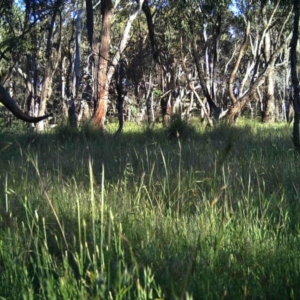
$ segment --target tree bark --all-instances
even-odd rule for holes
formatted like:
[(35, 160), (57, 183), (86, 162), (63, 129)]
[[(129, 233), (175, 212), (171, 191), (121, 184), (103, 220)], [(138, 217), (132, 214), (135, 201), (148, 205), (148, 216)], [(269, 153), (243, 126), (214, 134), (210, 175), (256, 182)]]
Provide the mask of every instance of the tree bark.
[(169, 93), (169, 95), (161, 99), (162, 118), (162, 122), (163, 126), (168, 126), (170, 124), (171, 116), (171, 93)]
[(124, 101), (127, 94), (125, 89), (124, 82), (126, 78), (126, 73), (125, 62), (124, 60), (120, 60), (118, 67), (117, 65), (116, 76), (116, 80), (117, 100), (117, 106), (118, 114), (119, 126), (117, 131), (114, 136), (119, 136), (121, 133), (123, 128), (124, 122)]
[(275, 120), (275, 104), (274, 89), (273, 68), (268, 75), (265, 80), (265, 97), (264, 110), (262, 116), (262, 121), (265, 122), (274, 122)]
[(87, 25), (88, 39), (91, 49), (93, 48), (93, 43), (94, 25), (93, 7), (93, 5), (92, 0), (86, 0), (86, 5)]
[[(44, 115), (46, 108), (46, 104), (50, 97), (52, 93), (52, 83), (53, 77), (58, 65), (61, 55), (61, 33), (62, 21), (60, 13), (62, 2), (61, 0), (57, 0), (54, 5), (54, 10), (49, 27), (49, 32), (47, 38), (47, 42), (45, 54), (46, 63), (45, 70), (39, 104), (38, 109), (38, 116)], [(53, 44), (55, 32), (56, 19), (58, 16), (60, 20), (58, 26), (59, 29), (57, 30), (59, 34), (57, 44), (56, 48)], [(45, 124), (43, 121), (36, 124), (36, 131), (40, 132), (44, 131)], [(55, 51), (55, 47), (56, 49), (56, 54)]]
[[(154, 24), (151, 11), (149, 7), (148, 0), (144, 0), (142, 7), (144, 13), (146, 17), (147, 23), (150, 42), (151, 43), (152, 53), (153, 59), (156, 64), (156, 68), (158, 71), (157, 73), (159, 74), (161, 79), (160, 84), (160, 89), (164, 94), (164, 83), (165, 69), (162, 62), (159, 50), (159, 47), (154, 28)], [(167, 97), (162, 97), (161, 100), (160, 105), (161, 103), (162, 120), (163, 126), (165, 126), (169, 124), (172, 110), (171, 107), (171, 100), (169, 96)], [(148, 121), (149, 123), (149, 118)]]
[[(262, 121), (265, 122), (274, 122), (275, 120), (275, 108), (274, 85), (274, 80), (273, 76), (274, 76), (273, 68), (271, 65), (271, 69), (268, 75), (266, 76), (265, 81), (265, 93), (264, 106), (264, 110), (262, 113)], [(270, 59), (271, 55), (271, 38), (270, 31), (266, 31), (264, 38), (264, 53), (265, 63), (267, 64)], [(268, 22), (266, 14), (266, 6), (264, 5), (261, 10), (263, 18), (263, 20), (265, 28), (267, 28)]]
[(0, 85), (0, 102), (4, 104), (4, 106), (8, 109), (18, 118), (26, 122), (33, 123), (39, 122), (53, 115), (48, 115), (37, 117), (32, 117), (23, 112), (20, 108), (15, 101), (4, 88)]
[[(290, 41), (291, 35), (287, 36), (283, 39), (282, 37), (284, 28), (290, 17), (290, 14), (288, 14), (283, 23), (282, 28), (278, 35), (276, 42), (274, 46), (274, 51), (270, 55), (269, 59), (265, 61), (264, 69), (262, 71), (258, 76), (257, 72), (257, 68), (254, 70), (248, 91), (243, 95), (238, 98), (230, 108), (226, 116), (228, 122), (231, 123), (237, 116), (246, 106), (250, 102), (256, 91), (259, 86), (270, 76), (274, 67), (275, 62), (279, 55)], [(268, 21), (263, 31), (262, 38), (264, 41), (267, 32), (270, 27), (275, 13), (278, 7), (278, 1), (273, 11), (271, 16)], [(263, 40), (260, 42), (256, 49), (256, 61), (258, 62), (262, 47)], [(270, 84), (270, 88), (273, 86)], [(281, 45), (278, 43), (281, 42)]]
[(100, 41), (100, 53), (98, 74), (97, 83), (98, 87), (97, 96), (97, 107), (96, 112), (94, 118), (94, 124), (103, 131), (105, 127), (105, 120), (107, 111), (108, 101), (108, 95), (107, 74), (109, 55), (110, 42), (111, 28), (112, 6), (112, 0), (105, 0), (101, 2), (102, 26)]
[(245, 33), (244, 40), (241, 46), (235, 65), (233, 69), (229, 78), (228, 88), (229, 90), (229, 96), (233, 105), (237, 102), (237, 100), (234, 94), (234, 83), (236, 78), (237, 72), (239, 67), (245, 51), (248, 44), (250, 32), (250, 22), (248, 19), (246, 22), (246, 28)]
[[(108, 88), (112, 79), (114, 73), (117, 66), (121, 60), (121, 56), (128, 42), (129, 36), (133, 21), (135, 20), (141, 10), (143, 0), (138, 0), (138, 8), (132, 13), (128, 19), (118, 48), (111, 62), (111, 65), (108, 69), (108, 61), (109, 55), (101, 52), (102, 47), (102, 37), (108, 45), (106, 49), (109, 51), (110, 37), (110, 33), (105, 39), (101, 32), (100, 60), (99, 58), (99, 71), (98, 76), (100, 84), (98, 82), (98, 89), (100, 89), (99, 96), (100, 94), (99, 102), (95, 117), (95, 125), (99, 124), (101, 129), (104, 130), (104, 125), (105, 117), (107, 109), (108, 93)], [(110, 8), (110, 16), (106, 16), (107, 19), (106, 22), (109, 22), (109, 29), (108, 24), (104, 34), (108, 34), (108, 28), (110, 31), (111, 19), (111, 13), (112, 5), (111, 0), (105, 0), (111, 3), (108, 4)], [(121, 109), (120, 105), (124, 106), (123, 105), (124, 101), (120, 101), (118, 104), (119, 109), (123, 111), (123, 107)], [(119, 128), (121, 133), (123, 126), (119, 123), (120, 127)], [(104, 96), (103, 100), (101, 104), (101, 95), (105, 95)], [(99, 119), (97, 118), (97, 112), (100, 114)], [(103, 22), (105, 21), (103, 15)], [(103, 65), (104, 62), (107, 65)], [(105, 76), (105, 82), (103, 81)], [(104, 31), (104, 26), (102, 30)], [(105, 69), (105, 74), (103, 73)], [(102, 87), (102, 92), (100, 91)], [(107, 59), (105, 60), (105, 56)]]
[[(41, 94), (37, 103), (38, 105), (38, 116), (39, 116), (43, 115), (46, 109), (46, 104), (50, 97), (52, 93), (52, 80), (53, 74), (52, 65), (50, 61), (48, 61), (46, 65), (46, 68), (43, 82)], [(38, 132), (43, 132), (45, 128), (45, 124), (43, 121), (38, 123), (37, 122), (36, 129)]]
[(300, 92), (299, 85), (299, 81), (297, 75), (297, 53), (296, 49), (298, 40), (299, 30), (298, 31), (299, 25), (299, 0), (294, 0), (293, 3), (294, 20), (293, 21), (293, 33), (291, 42), (290, 47), (290, 58), (291, 68), (292, 88), (293, 86), (292, 94), (292, 98), (294, 110), (293, 136), (293, 142), (296, 149), (300, 154), (300, 150), (299, 127), (300, 104), (299, 93)]

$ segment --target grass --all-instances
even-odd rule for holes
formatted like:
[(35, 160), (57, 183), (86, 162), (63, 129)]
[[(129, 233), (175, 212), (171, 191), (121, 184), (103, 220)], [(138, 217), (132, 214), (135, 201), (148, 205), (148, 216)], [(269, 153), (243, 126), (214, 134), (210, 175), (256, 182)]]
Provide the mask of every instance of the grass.
[(300, 299), (300, 249), (299, 158), (294, 152), (291, 139), (291, 128), (284, 124), (268, 125), (243, 121), (239, 126), (220, 125), (213, 129), (205, 129), (196, 125), (189, 129), (185, 123), (183, 138), (159, 127), (153, 130), (138, 128), (133, 124), (127, 124), (124, 132), (118, 139), (114, 139), (115, 125), (111, 124), (106, 135), (101, 135), (91, 127), (75, 131), (63, 127), (43, 135), (7, 133), (0, 134), (0, 299)]

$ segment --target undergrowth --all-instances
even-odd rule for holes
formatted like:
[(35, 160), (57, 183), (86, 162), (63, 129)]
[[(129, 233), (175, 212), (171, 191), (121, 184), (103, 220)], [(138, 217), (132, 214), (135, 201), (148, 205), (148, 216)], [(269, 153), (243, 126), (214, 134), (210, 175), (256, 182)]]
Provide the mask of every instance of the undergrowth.
[[(221, 125), (208, 129), (176, 123), (167, 129), (141, 129), (129, 124), (118, 140), (114, 136), (114, 127), (109, 128), (106, 134), (100, 134), (92, 128), (86, 127), (76, 131), (60, 128), (43, 135), (7, 133), (0, 135), (0, 295), (2, 299), (298, 299), (300, 295), (300, 250), (299, 159), (292, 148), (290, 128), (285, 125), (270, 126), (248, 122), (232, 127)], [(171, 128), (176, 135), (169, 138)]]

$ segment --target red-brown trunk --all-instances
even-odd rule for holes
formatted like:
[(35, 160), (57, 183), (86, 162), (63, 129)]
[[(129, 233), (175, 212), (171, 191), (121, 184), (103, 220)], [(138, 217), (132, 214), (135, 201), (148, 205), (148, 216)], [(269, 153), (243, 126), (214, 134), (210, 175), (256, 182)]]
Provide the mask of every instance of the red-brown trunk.
[(98, 75), (98, 102), (96, 112), (94, 118), (94, 122), (96, 126), (103, 130), (104, 126), (107, 109), (108, 94), (107, 77), (107, 72), (109, 56), (110, 39), (111, 23), (111, 18), (112, 0), (104, 0), (101, 5), (102, 21), (101, 42), (100, 51), (100, 55)]

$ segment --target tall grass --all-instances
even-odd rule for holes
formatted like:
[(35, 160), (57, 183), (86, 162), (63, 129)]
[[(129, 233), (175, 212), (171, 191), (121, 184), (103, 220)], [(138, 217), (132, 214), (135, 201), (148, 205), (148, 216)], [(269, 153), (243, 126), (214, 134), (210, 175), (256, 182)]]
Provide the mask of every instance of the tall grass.
[(161, 128), (142, 130), (128, 124), (123, 135), (115, 139), (113, 125), (105, 136), (90, 128), (74, 131), (62, 128), (44, 135), (20, 134), (1, 134), (0, 139), (0, 178), (1, 182), (0, 205), (0, 299), (298, 299), (300, 295), (300, 251), (299, 158), (292, 149), (290, 128), (285, 125), (270, 126), (246, 122), (237, 127), (218, 126), (210, 129), (184, 127), (184, 136), (172, 135)]

